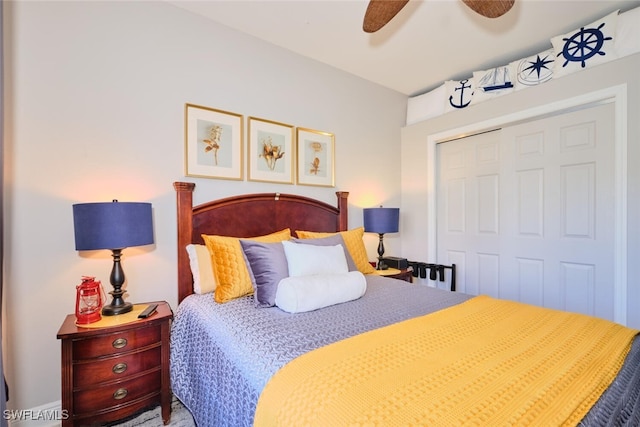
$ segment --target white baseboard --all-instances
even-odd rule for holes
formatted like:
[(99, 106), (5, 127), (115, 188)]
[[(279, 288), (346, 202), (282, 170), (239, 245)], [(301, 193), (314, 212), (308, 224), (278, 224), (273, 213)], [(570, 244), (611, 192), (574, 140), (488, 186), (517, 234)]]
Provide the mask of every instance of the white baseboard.
[(5, 419), (8, 419), (8, 427), (57, 427), (61, 426), (61, 421), (67, 415), (62, 411), (61, 400), (56, 401), (33, 408), (20, 410), (12, 409), (7, 409), (3, 415)]

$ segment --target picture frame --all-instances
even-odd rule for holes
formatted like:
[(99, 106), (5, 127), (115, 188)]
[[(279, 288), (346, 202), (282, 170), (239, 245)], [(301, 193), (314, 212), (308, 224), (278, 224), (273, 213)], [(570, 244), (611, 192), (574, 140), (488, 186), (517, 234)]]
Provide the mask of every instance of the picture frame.
[(274, 183), (293, 184), (294, 150), (294, 126), (269, 120), (253, 117), (248, 117), (248, 180)]
[(233, 180), (244, 180), (244, 160), (243, 147), (244, 117), (239, 114), (198, 105), (190, 104), (185, 104), (185, 176)]
[(298, 127), (296, 131), (297, 171), (297, 184), (314, 186), (331, 187), (335, 187), (335, 138), (333, 133)]

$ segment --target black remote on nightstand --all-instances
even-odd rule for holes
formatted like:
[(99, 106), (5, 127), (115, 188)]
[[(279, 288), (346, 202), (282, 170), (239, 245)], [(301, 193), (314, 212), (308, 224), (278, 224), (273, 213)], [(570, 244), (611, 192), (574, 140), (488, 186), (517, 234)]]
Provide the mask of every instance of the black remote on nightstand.
[(155, 312), (158, 305), (156, 304), (151, 304), (141, 312), (138, 316), (138, 318), (146, 318), (150, 316)]

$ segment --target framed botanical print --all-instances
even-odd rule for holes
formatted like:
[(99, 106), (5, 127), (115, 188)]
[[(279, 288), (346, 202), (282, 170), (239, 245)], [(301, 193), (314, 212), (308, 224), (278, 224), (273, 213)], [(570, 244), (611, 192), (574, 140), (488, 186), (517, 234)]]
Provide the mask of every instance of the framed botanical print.
[(252, 181), (258, 181), (289, 184), (293, 184), (294, 146), (294, 126), (254, 117), (248, 117), (248, 179)]
[(185, 176), (238, 180), (243, 180), (243, 116), (238, 114), (206, 107), (190, 104), (185, 104)]
[(335, 187), (335, 159), (334, 134), (326, 132), (303, 128), (297, 128), (297, 168), (297, 183), (301, 185), (307, 185), (331, 187)]

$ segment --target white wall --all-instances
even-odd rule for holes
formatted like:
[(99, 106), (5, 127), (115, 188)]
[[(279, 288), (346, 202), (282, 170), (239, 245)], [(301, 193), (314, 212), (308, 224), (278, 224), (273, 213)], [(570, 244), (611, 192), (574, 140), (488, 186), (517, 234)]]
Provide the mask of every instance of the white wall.
[(403, 256), (434, 262), (436, 255), (429, 253), (427, 243), (430, 237), (427, 228), (430, 207), (426, 198), (435, 191), (429, 183), (430, 162), (435, 162), (426, 142), (430, 135), (451, 133), (453, 129), (465, 127), (478, 130), (475, 126), (517, 113), (620, 85), (626, 85), (626, 103), (627, 127), (621, 131), (626, 135), (627, 151), (626, 165), (627, 175), (627, 228), (626, 245), (628, 261), (626, 273), (627, 302), (626, 322), (630, 327), (640, 328), (640, 313), (637, 309), (640, 298), (640, 266), (637, 261), (640, 257), (640, 167), (640, 83), (637, 78), (640, 67), (640, 54), (635, 54), (534, 87), (471, 106), (464, 110), (452, 112), (402, 129), (402, 149), (401, 176), (402, 199), (401, 210), (406, 214), (401, 228)]
[[(173, 181), (183, 180), (184, 103), (192, 103), (334, 133), (336, 138), (336, 189), (329, 188), (187, 178), (196, 183), (195, 202), (237, 194), (270, 191), (302, 194), (335, 204), (335, 190), (350, 191), (350, 226), (362, 225), (362, 207), (400, 205), (399, 144), (407, 100), (405, 96), (304, 58), (161, 2), (4, 2), (6, 162), (5, 191), (5, 369), (11, 388), (10, 409), (27, 409), (60, 399), (60, 344), (55, 335), (66, 314), (74, 311), (75, 289), (82, 275), (95, 275), (107, 286), (112, 262), (108, 251), (89, 256), (74, 251), (71, 204), (95, 201), (147, 201), (153, 203), (156, 241), (155, 248), (132, 248), (124, 251), (123, 266), (127, 277), (128, 301), (166, 300), (176, 308), (176, 235)], [(388, 254), (398, 253), (399, 236), (385, 238)], [(370, 258), (375, 258), (376, 236), (366, 236)]]

